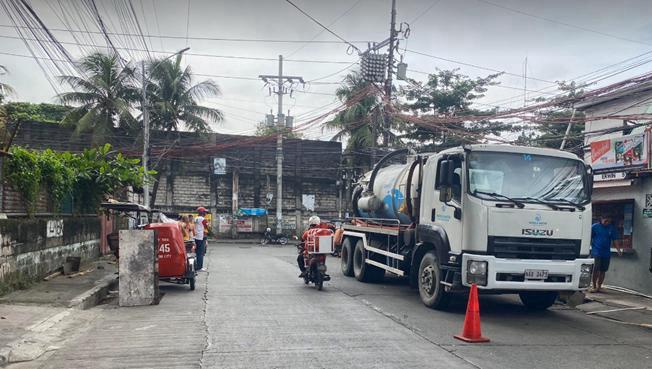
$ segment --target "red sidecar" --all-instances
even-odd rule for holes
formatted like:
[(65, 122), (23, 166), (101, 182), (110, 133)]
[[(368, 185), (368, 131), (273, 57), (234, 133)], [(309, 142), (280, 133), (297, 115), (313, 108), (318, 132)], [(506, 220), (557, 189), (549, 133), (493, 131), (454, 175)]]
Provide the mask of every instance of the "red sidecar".
[(157, 231), (158, 239), (158, 249), (159, 279), (163, 281), (184, 284), (189, 284), (191, 290), (195, 290), (195, 283), (196, 273), (195, 266), (196, 256), (192, 249), (192, 244), (184, 242), (181, 231), (176, 223), (153, 223), (145, 226), (144, 229), (149, 229)]

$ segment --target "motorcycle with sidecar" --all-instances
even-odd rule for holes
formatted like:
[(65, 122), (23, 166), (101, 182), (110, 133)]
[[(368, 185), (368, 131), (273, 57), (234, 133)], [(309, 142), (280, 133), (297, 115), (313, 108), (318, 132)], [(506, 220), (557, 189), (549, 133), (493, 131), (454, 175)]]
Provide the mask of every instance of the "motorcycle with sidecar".
[[(111, 202), (102, 204), (102, 208), (108, 211), (118, 212), (136, 220), (135, 229), (155, 230), (157, 240), (157, 248), (159, 280), (179, 284), (188, 284), (191, 290), (195, 290), (197, 272), (195, 268), (196, 262), (196, 255), (194, 251), (194, 242), (190, 241), (184, 242), (182, 233), (177, 222), (168, 218), (162, 212), (150, 209), (139, 204)], [(110, 248), (114, 253), (119, 258), (119, 243), (118, 230), (107, 236)], [(152, 222), (153, 213), (158, 213), (159, 222)]]

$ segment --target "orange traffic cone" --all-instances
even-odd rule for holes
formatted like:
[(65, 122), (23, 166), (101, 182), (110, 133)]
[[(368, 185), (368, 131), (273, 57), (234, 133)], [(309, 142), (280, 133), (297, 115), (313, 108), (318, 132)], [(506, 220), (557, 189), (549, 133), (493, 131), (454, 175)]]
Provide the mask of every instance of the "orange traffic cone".
[(463, 331), (461, 334), (453, 336), (457, 339), (470, 343), (489, 342), (490, 340), (481, 334), (478, 294), (477, 285), (472, 284), (470, 292), (464, 324)]

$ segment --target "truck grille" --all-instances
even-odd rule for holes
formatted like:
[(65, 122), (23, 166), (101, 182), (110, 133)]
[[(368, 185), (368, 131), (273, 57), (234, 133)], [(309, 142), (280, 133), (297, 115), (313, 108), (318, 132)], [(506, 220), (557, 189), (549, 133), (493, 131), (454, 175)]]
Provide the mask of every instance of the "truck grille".
[(489, 254), (499, 258), (522, 259), (559, 260), (573, 260), (579, 257), (580, 249), (580, 240), (554, 239), (542, 239), (514, 237), (489, 237), (488, 250)]

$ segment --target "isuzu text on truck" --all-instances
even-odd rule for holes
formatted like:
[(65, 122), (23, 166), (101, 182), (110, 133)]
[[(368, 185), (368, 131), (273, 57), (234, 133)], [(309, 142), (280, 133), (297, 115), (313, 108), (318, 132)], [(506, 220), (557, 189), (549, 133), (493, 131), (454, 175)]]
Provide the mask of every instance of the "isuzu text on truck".
[(387, 155), (357, 184), (352, 199), (355, 217), (344, 225), (341, 266), (343, 274), (368, 282), (382, 280), (386, 272), (409, 277), (411, 285), (418, 288), (422, 302), (429, 307), (442, 308), (454, 292), (463, 291), (474, 283), (484, 293), (518, 293), (522, 302), (530, 309), (545, 309), (552, 305), (560, 291), (578, 291), (590, 287), (593, 261), (590, 257), (592, 173), (590, 169), (574, 154), (550, 149), (497, 145), (472, 145), (447, 150), (434, 154), (409, 157), (407, 164), (386, 164), (408, 153), (403, 150)]

